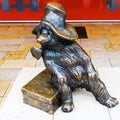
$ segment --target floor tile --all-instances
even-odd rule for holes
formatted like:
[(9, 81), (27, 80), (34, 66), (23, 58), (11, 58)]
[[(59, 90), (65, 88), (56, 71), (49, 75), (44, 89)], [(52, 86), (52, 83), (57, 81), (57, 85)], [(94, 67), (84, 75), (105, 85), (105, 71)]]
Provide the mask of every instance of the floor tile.
[(1, 103), (3, 97), (0, 97), (0, 105)]
[(22, 52), (14, 51), (12, 52), (7, 52), (7, 53), (3, 58), (4, 60), (11, 59), (24, 59), (26, 57), (27, 53), (28, 52)]
[(0, 43), (1, 45), (10, 44), (36, 44), (37, 43), (36, 39), (0, 39)]
[(45, 68), (45, 66), (42, 58), (41, 57), (38, 61), (37, 59), (36, 67), (38, 67), (41, 68), (39, 67)]
[(15, 81), (10, 81), (10, 83), (6, 92), (4, 95), (4, 97), (7, 97), (9, 94), (13, 86)]
[(0, 29), (0, 35), (8, 35), (9, 33), (9, 35), (13, 34), (17, 34), (19, 32), (16, 30), (12, 30), (10, 31), (6, 30), (2, 31), (4, 30), (1, 31)]
[(36, 60), (5, 60), (5, 61), (1, 66), (1, 68), (17, 68), (30, 67), (35, 67), (36, 63)]
[(21, 40), (19, 39), (0, 39), (0, 45), (11, 44), (22, 44)]
[(20, 35), (25, 34), (32, 34), (32, 30), (23, 30), (18, 32), (20, 33), (18, 34), (22, 34)]
[(24, 34), (20, 36), (20, 39), (36, 39), (36, 36), (32, 34)]
[(24, 44), (36, 44), (37, 43), (36, 38), (32, 39), (27, 39), (29, 38), (25, 39), (20, 39), (23, 45)]
[(7, 29), (10, 30), (23, 30), (24, 28), (24, 26), (22, 25), (12, 25)]
[(93, 44), (103, 44), (101, 45), (105, 44), (109, 44), (110, 43), (109, 39), (105, 38), (99, 39), (101, 38), (97, 38), (95, 39), (80, 39), (82, 43)]
[(106, 51), (98, 50), (94, 51), (96, 50), (92, 51), (91, 52), (91, 56), (93, 59), (96, 58), (103, 59), (107, 58), (107, 54)]
[(82, 43), (79, 43), (83, 48), (84, 49), (89, 51), (94, 50), (105, 50), (104, 46), (101, 44), (96, 44), (84, 42), (80, 42)]
[(16, 51), (20, 45), (18, 44), (7, 44), (1, 45), (0, 43), (0, 51)]
[(110, 62), (109, 59), (104, 59), (106, 58), (101, 59), (97, 58), (99, 59), (95, 58), (91, 60), (93, 61), (92, 62), (94, 66), (96, 69), (101, 68), (108, 68), (112, 67)]
[(8, 30), (9, 27), (8, 26), (0, 25), (0, 30)]
[(104, 45), (106, 49), (107, 50), (120, 50), (120, 44), (106, 44)]
[(7, 39), (15, 39), (20, 37), (20, 34), (9, 34), (5, 35), (0, 35), (0, 39), (2, 40)]
[(1, 52), (0, 50), (0, 59), (1, 59), (5, 56), (6, 52)]
[(6, 98), (7, 97), (2, 97), (2, 100), (0, 104), (0, 111), (3, 106), (5, 102)]
[(4, 63), (4, 62), (5, 61), (0, 59), (0, 66)]
[(110, 62), (113, 68), (114, 67), (120, 67), (120, 59), (115, 58), (117, 59), (114, 58), (110, 58)]
[(91, 30), (91, 33), (95, 35), (101, 35), (110, 34), (110, 31), (106, 30)]
[(26, 59), (35, 59), (35, 60), (37, 59), (33, 57), (31, 53), (32, 52), (28, 52), (28, 53), (25, 58)]
[(107, 37), (110, 41), (112, 44), (120, 44), (120, 35), (109, 35), (111, 36), (107, 36)]
[[(113, 28), (114, 27), (112, 23), (106, 23), (104, 24), (99, 24), (99, 26), (103, 27), (104, 30), (109, 30)], [(98, 24), (95, 24), (96, 27), (98, 27)]]
[(120, 29), (116, 29), (112, 28), (114, 29), (110, 30), (110, 33), (114, 35), (120, 35)]
[(107, 57), (108, 58), (120, 59), (120, 51), (106, 51)]
[(25, 24), (24, 26), (24, 30), (33, 30), (34, 28), (37, 24), (36, 25), (34, 24), (27, 24), (29, 25)]
[(23, 52), (27, 51), (27, 52), (33, 47), (38, 47), (39, 49), (40, 45), (41, 44), (27, 44), (25, 45), (21, 45), (18, 49), (17, 51), (25, 51)]
[(4, 96), (9, 86), (10, 82), (11, 81), (6, 81), (0, 80), (0, 96)]
[(99, 35), (87, 34), (88, 38), (93, 39), (98, 39), (96, 38), (101, 39), (105, 38), (105, 35)]
[(22, 69), (8, 68), (2, 68), (4, 69), (0, 68), (0, 80), (10, 80), (14, 81), (15, 80)]

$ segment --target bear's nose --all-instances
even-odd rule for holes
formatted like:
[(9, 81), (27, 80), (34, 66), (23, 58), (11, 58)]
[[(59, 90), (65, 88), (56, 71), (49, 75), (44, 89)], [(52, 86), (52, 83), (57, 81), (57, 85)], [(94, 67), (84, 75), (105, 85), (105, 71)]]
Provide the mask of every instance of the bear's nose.
[(40, 34), (37, 39), (37, 42), (42, 44), (43, 43), (48, 42), (49, 39), (48, 38), (46, 34)]

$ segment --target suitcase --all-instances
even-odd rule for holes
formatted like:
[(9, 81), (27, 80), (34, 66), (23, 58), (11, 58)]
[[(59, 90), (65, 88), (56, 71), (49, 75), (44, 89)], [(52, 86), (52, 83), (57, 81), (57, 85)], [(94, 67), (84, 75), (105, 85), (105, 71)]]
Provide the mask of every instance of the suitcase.
[(50, 114), (54, 114), (54, 113), (59, 106), (60, 106), (59, 104), (58, 97), (58, 93), (57, 93), (54, 91), (50, 82), (51, 75), (49, 73), (47, 69), (45, 70), (44, 71), (40, 73), (29, 82), (21, 88), (22, 93), (23, 95), (23, 99), (24, 103), (26, 103), (32, 106), (40, 109)]

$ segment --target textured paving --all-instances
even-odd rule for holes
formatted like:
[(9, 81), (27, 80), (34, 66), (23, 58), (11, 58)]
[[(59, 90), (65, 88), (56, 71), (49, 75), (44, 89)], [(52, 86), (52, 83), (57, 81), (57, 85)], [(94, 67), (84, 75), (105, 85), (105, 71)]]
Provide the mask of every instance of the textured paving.
[[(39, 47), (41, 46), (37, 43), (34, 35), (31, 34), (32, 30), (36, 24), (37, 23), (24, 23), (6, 24), (2, 24), (1, 22), (0, 27), (0, 106), (2, 106), (16, 78), (18, 74), (22, 69), (24, 67), (34, 68), (37, 67), (44, 67), (42, 59), (38, 61), (34, 58), (31, 56), (29, 49), (34, 46)], [(80, 27), (85, 27), (87, 34), (87, 38), (81, 38), (76, 41), (84, 48), (91, 58), (96, 69), (99, 68), (106, 67), (104, 68), (120, 67), (120, 23), (71, 23), (72, 25)]]

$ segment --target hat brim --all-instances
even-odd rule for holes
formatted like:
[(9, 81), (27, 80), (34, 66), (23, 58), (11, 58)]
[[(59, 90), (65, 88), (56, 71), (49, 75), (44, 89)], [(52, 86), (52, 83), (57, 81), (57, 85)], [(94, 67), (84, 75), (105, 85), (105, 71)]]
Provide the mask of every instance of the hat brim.
[(75, 29), (73, 29), (75, 28), (70, 25), (71, 24), (65, 23), (65, 29), (61, 30), (60, 30), (57, 28), (51, 23), (49, 21), (43, 20), (42, 22), (41, 20), (41, 25), (44, 24), (50, 27), (59, 37), (69, 40), (76, 40), (78, 37), (78, 35)]

